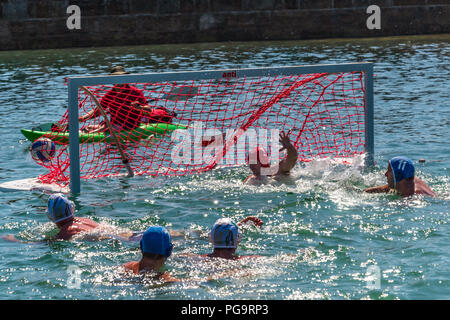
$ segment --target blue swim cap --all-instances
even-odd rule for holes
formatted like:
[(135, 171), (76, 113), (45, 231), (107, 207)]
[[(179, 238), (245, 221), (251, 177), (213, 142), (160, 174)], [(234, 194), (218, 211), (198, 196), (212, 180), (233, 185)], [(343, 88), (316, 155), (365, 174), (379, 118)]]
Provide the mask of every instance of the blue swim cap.
[(48, 206), (47, 215), (49, 219), (55, 223), (57, 223), (73, 217), (74, 212), (75, 208), (74, 203), (66, 198), (64, 194), (58, 193), (57, 194), (53, 194), (49, 197), (48, 202)]
[(209, 238), (215, 249), (216, 248), (237, 248), (237, 244), (241, 241), (241, 235), (239, 231), (238, 227), (231, 219), (227, 218), (221, 218), (216, 221), (209, 234)]
[(389, 163), (392, 169), (394, 178), (394, 184), (399, 182), (404, 179), (414, 177), (415, 170), (413, 162), (408, 158), (403, 156), (393, 157), (389, 162)]
[(161, 226), (152, 226), (145, 231), (142, 236), (140, 243), (141, 252), (145, 253), (158, 254), (165, 256), (166, 258), (170, 256), (172, 252), (173, 246), (171, 241), (171, 237), (167, 229)]

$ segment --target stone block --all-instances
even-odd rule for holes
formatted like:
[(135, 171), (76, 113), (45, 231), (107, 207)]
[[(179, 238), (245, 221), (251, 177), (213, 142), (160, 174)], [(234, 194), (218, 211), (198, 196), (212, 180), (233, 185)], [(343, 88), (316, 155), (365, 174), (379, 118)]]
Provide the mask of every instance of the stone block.
[[(4, 20), (0, 20), (0, 41), (3, 43), (11, 40), (11, 34), (10, 30), (9, 21)], [(0, 45), (0, 49), (4, 49), (1, 47)]]
[(3, 18), (5, 19), (12, 20), (16, 20), (25, 19), (29, 18), (28, 14), (27, 5), (27, 1), (25, 0), (14, 0), (16, 1), (11, 1), (3, 2), (2, 5), (2, 10)]
[(194, 13), (195, 11), (195, 7), (196, 1), (194, 0), (182, 0), (180, 3), (180, 13)]
[(245, 10), (269, 10), (274, 9), (275, 4), (274, 2), (276, 1), (272, 0), (242, 0), (242, 9)]
[[(335, 37), (362, 37), (436, 33), (450, 33), (450, 7), (445, 0), (426, 0), (427, 5), (421, 5), (419, 0), (260, 0), (107, 0), (0, 0), (0, 28), (0, 49), (30, 49), (81, 46), (123, 45), (215, 41), (287, 40), (328, 38)], [(381, 30), (368, 30), (366, 26), (367, 15), (364, 9), (374, 2), (382, 8)], [(82, 10), (81, 30), (67, 30), (66, 25), (66, 9), (69, 4), (77, 4)]]
[(348, 1), (346, 0), (334, 0), (334, 7), (337, 8), (341, 8), (345, 7), (340, 2), (345, 3), (347, 8), (365, 8), (369, 7), (371, 5), (377, 5), (381, 8), (382, 7), (390, 7), (394, 5), (395, 4), (393, 4), (395, 0), (352, 0), (353, 5), (349, 7), (348, 5)]
[(241, 0), (215, 0), (211, 1), (211, 11), (237, 11), (241, 10), (242, 4), (241, 5)]
[(214, 0), (194, 0), (194, 9), (196, 13), (208, 12), (212, 10), (212, 6), (211, 2)]
[(393, 0), (395, 6), (403, 6), (420, 5), (424, 5), (428, 4), (428, 0)]
[(180, 1), (183, 1), (181, 0), (167, 0), (163, 1), (159, 1), (159, 8), (158, 13), (160, 14), (179, 13), (180, 11)]
[(352, 8), (354, 0), (335, 0), (333, 4), (333, 7), (336, 8)]
[(158, 1), (156, 0), (128, 0), (129, 8), (129, 13), (132, 14), (156, 14), (158, 9)]
[(93, 16), (101, 16), (106, 14), (106, 6), (104, 5), (104, 1), (100, 0), (71, 0), (69, 4), (70, 5), (76, 5), (80, 7), (82, 17)]
[(300, 7), (300, 1), (298, 0), (284, 0), (284, 9), (290, 10), (291, 9), (299, 9)]
[(333, 1), (331, 0), (301, 0), (300, 3), (300, 9), (329, 9), (333, 8), (333, 4), (332, 6)]
[(107, 0), (104, 2), (105, 10), (105, 15), (124, 15), (129, 13), (129, 10), (128, 1), (120, 0)]
[(450, 2), (447, 0), (428, 0), (427, 3), (429, 5), (450, 5)]

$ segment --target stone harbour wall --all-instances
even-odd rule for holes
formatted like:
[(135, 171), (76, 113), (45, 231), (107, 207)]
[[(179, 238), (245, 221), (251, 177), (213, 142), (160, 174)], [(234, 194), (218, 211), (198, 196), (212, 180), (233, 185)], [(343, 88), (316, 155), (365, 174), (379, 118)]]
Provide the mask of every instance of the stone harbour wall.
[[(78, 0), (0, 0), (0, 50), (42, 49), (51, 48), (178, 43), (233, 41), (320, 39), (325, 38), (366, 37), (450, 33), (450, 0), (274, 0)], [(372, 14), (365, 12), (370, 5), (377, 5), (380, 9), (380, 29), (369, 29), (366, 22)], [(72, 4), (80, 8), (80, 29), (69, 29), (67, 22), (71, 15), (66, 9)]]

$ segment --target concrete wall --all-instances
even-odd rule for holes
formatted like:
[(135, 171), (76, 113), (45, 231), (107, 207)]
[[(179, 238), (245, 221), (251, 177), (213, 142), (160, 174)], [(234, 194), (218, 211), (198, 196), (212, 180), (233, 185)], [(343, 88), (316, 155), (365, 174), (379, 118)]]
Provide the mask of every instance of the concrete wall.
[[(310, 39), (342, 37), (365, 37), (441, 33), (450, 33), (450, 0), (272, 0), (77, 0), (0, 0), (0, 50), (51, 48), (66, 47), (174, 43), (222, 41), (279, 40)], [(377, 4), (381, 9), (381, 30), (369, 30), (366, 25), (367, 17), (366, 8), (372, 4)], [(69, 30), (66, 25), (66, 21), (69, 16), (66, 12), (67, 6), (75, 4), (81, 8), (81, 30)]]

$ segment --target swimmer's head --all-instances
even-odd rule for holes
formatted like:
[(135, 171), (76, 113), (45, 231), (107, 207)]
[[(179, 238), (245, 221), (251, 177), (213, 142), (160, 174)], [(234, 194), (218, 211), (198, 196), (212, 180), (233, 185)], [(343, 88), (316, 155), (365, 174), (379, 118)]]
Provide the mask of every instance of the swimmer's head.
[(389, 187), (391, 188), (395, 188), (396, 184), (404, 179), (413, 178), (415, 173), (414, 163), (408, 158), (403, 156), (399, 156), (393, 158), (389, 161), (388, 168), (385, 174), (387, 178)]
[(66, 198), (64, 194), (58, 193), (50, 196), (48, 201), (48, 205), (47, 214), (49, 219), (55, 223), (63, 222), (63, 221), (71, 219), (74, 215), (75, 207), (74, 203)]
[[(129, 72), (126, 72), (124, 67), (122, 66), (115, 66), (113, 67), (112, 67), (109, 74), (114, 76), (115, 75), (122, 75), (129, 74)], [(127, 86), (127, 84), (115, 84), (112, 89), (114, 91), (118, 92), (122, 90), (122, 88), (128, 87)]]
[(265, 148), (260, 147), (256, 147), (249, 151), (247, 159), (247, 163), (248, 163), (250, 168), (255, 175), (259, 175), (261, 167), (266, 168), (270, 167), (269, 157), (267, 152)]
[(141, 253), (147, 253), (157, 255), (161, 255), (167, 258), (171, 255), (173, 247), (171, 237), (167, 229), (161, 226), (152, 226), (145, 231), (142, 236), (140, 243)]
[(124, 67), (122, 66), (116, 66), (112, 67), (110, 71), (110, 75), (118, 75), (129, 74), (129, 72), (126, 72)]
[(209, 234), (209, 238), (215, 249), (232, 248), (236, 248), (241, 239), (241, 235), (238, 227), (231, 219), (227, 218), (221, 218), (216, 221)]

